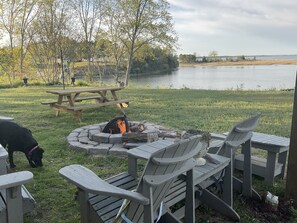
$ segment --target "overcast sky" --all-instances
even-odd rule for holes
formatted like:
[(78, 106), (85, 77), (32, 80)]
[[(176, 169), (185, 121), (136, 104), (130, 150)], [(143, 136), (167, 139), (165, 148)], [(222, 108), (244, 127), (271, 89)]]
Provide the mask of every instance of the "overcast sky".
[(177, 53), (181, 53), (190, 54), (195, 53), (201, 56), (207, 56), (210, 51), (217, 51), (218, 55), (258, 55), (297, 54), (297, 0), (168, 0), (170, 4), (170, 9), (175, 25), (174, 25), (179, 37), (179, 42), (180, 48)]

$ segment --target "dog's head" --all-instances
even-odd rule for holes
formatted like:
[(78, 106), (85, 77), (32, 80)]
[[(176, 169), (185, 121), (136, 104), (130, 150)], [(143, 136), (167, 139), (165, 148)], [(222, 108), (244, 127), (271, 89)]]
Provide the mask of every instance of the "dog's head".
[(29, 158), (29, 162), (31, 166), (31, 167), (36, 168), (34, 167), (39, 167), (43, 166), (42, 161), (44, 150), (42, 148), (38, 147), (32, 151), (29, 155), (28, 158)]

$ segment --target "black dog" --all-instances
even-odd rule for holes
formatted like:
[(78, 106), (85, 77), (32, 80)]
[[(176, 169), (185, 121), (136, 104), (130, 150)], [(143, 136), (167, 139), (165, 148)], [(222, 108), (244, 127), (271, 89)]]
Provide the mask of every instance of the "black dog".
[(42, 166), (42, 159), (44, 150), (38, 146), (38, 142), (34, 139), (30, 130), (19, 125), (11, 121), (0, 121), (0, 143), (3, 147), (7, 147), (8, 151), (9, 158), (10, 168), (14, 168), (16, 166), (13, 161), (13, 151), (19, 151), (24, 152), (32, 168)]

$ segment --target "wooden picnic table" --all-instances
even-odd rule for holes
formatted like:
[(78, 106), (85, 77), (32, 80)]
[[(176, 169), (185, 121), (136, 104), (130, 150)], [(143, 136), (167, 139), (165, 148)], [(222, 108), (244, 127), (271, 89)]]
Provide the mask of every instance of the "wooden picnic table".
[[(45, 92), (53, 94), (58, 96), (56, 101), (43, 102), (41, 103), (45, 105), (50, 105), (56, 112), (57, 117), (61, 111), (71, 112), (80, 120), (81, 116), (81, 112), (85, 109), (92, 108), (96, 108), (105, 106), (114, 105), (119, 103), (130, 102), (126, 99), (122, 100), (119, 100), (115, 92), (123, 89), (123, 87), (112, 86), (110, 87), (101, 87), (87, 88), (83, 88), (64, 90), (49, 90)], [(77, 102), (88, 101), (91, 100), (95, 100), (95, 103), (81, 104), (77, 105)], [(108, 92), (110, 92), (112, 97), (108, 97)], [(84, 96), (82, 97), (82, 93)]]

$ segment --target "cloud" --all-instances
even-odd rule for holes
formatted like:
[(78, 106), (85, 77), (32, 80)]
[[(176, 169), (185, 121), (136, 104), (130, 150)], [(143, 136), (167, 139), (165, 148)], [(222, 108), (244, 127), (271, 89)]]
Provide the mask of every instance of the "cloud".
[[(278, 1), (274, 0), (264, 0), (260, 1), (252, 0), (247, 1), (241, 0), (226, 0), (222, 1), (206, 0), (169, 0), (171, 13), (175, 23), (175, 27), (180, 38), (180, 44), (184, 50), (182, 51), (194, 50), (198, 51), (201, 49), (207, 51), (216, 50), (211, 47), (217, 45), (223, 51), (218, 54), (224, 54), (230, 52), (243, 54), (242, 50), (262, 54), (275, 52), (276, 54), (297, 53), (297, 12), (297, 1), (287, 0)], [(244, 40), (245, 46), (242, 45), (240, 40)], [(274, 43), (280, 46), (273, 46), (274, 51), (271, 50)], [(200, 46), (202, 42), (205, 46)], [(257, 46), (261, 43), (262, 47)], [(233, 49), (227, 48), (233, 46)], [(224, 49), (223, 45), (227, 46)], [(261, 50), (266, 52), (259, 52)], [(208, 52), (201, 52), (205, 54)]]

